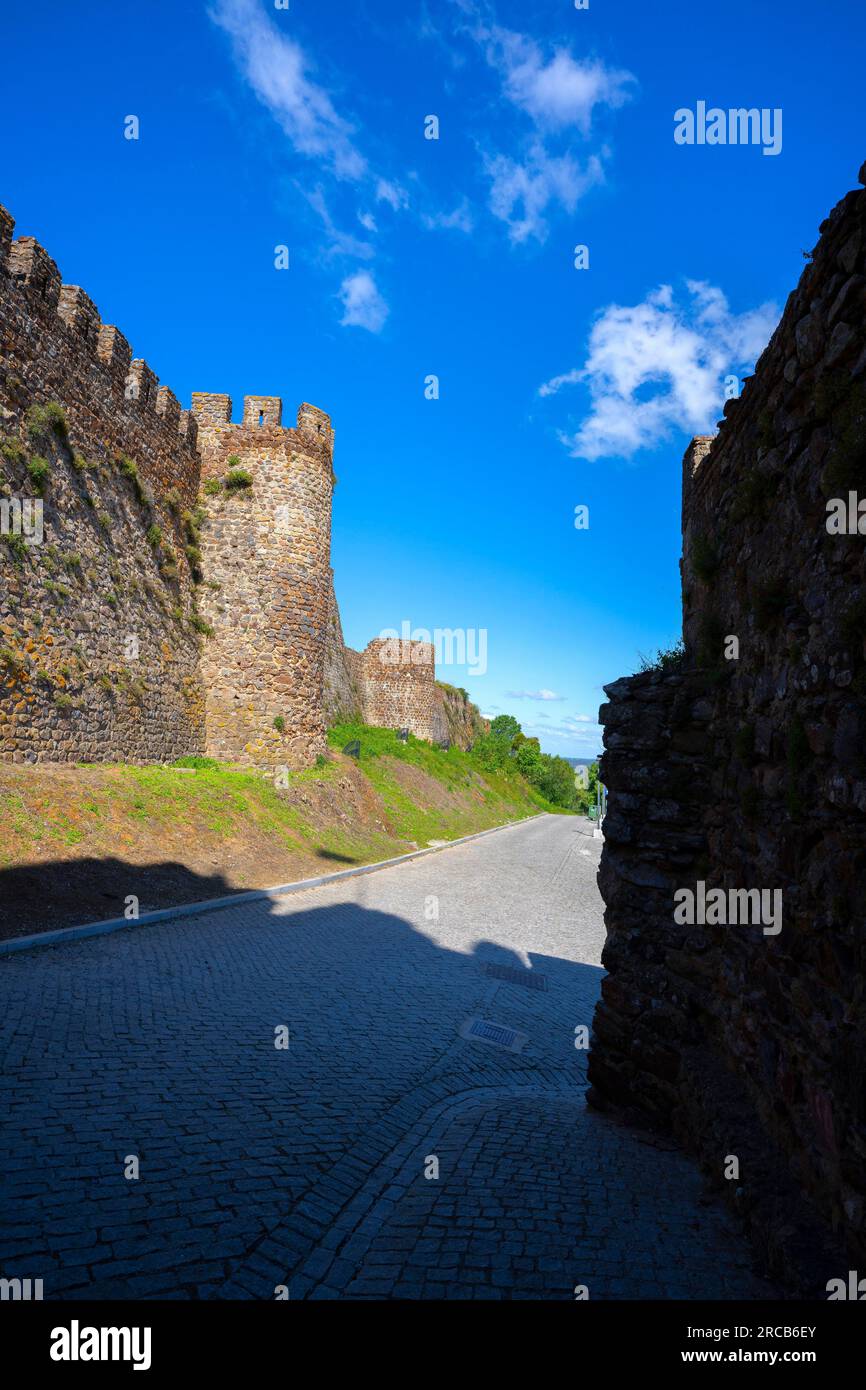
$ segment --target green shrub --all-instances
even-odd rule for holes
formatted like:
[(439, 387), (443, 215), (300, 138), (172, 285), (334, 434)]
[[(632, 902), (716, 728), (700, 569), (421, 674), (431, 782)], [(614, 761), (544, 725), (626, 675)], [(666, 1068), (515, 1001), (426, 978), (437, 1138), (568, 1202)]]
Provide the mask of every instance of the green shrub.
[(283, 734), (286, 728), (286, 723), (285, 718), (281, 715), (277, 715), (273, 721), (273, 727), (278, 733)]
[(153, 523), (148, 529), (146, 533), (146, 537), (151, 548), (155, 550), (160, 547), (163, 536), (163, 531), (160, 525)]
[(23, 654), (10, 647), (1, 647), (0, 652), (0, 667), (11, 674), (20, 675), (27, 669), (27, 660)]
[(218, 494), (222, 491), (222, 484), (220, 480), (216, 479), (208, 479), (203, 486), (203, 492), (210, 497)]
[(46, 458), (35, 455), (27, 461), (27, 470), (36, 491), (41, 494), (51, 473), (51, 466)]
[(28, 435), (33, 442), (44, 439), (53, 433), (61, 439), (66, 440), (68, 433), (65, 413), (61, 405), (56, 402), (49, 402), (44, 405), (31, 405), (27, 412), (26, 419)]
[(66, 710), (70, 709), (74, 703), (73, 699), (66, 692), (60, 691), (56, 691), (54, 695), (54, 703), (59, 709)]
[(237, 492), (251, 487), (253, 482), (253, 477), (249, 472), (243, 469), (234, 468), (225, 476), (225, 487), (228, 492)]
[(106, 531), (110, 530), (112, 526), (112, 519), (109, 513), (104, 510), (100, 510), (97, 514), (97, 520), (101, 528)]
[(207, 637), (212, 637), (214, 632), (213, 628), (197, 611), (192, 613), (190, 620), (192, 627), (199, 633)]
[(685, 649), (682, 639), (678, 638), (668, 649), (658, 649), (654, 657), (638, 653), (640, 664), (638, 670), (642, 673), (653, 671), (672, 671), (680, 669), (685, 661)]
[(17, 438), (11, 437), (4, 441), (0, 448), (0, 455), (9, 462), (15, 464), (21, 464), (25, 462), (27, 457), (26, 452), (20, 441)]
[(28, 553), (29, 548), (22, 534), (18, 533), (4, 533), (1, 538), (8, 548), (11, 560), (15, 567), (19, 569), (23, 567), (23, 563)]

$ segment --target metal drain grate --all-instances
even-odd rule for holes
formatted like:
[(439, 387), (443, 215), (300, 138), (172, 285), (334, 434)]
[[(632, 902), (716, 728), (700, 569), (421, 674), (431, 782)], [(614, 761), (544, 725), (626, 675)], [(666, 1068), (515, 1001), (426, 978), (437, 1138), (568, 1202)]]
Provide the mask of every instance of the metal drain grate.
[(497, 964), (486, 964), (486, 974), (490, 977), (526, 987), (532, 989), (546, 991), (547, 987), (547, 977), (533, 970), (529, 970)]
[(460, 1034), (464, 1039), (481, 1042), (514, 1052), (520, 1052), (528, 1039), (526, 1034), (487, 1020), (473, 1018), (464, 1023), (460, 1030)]

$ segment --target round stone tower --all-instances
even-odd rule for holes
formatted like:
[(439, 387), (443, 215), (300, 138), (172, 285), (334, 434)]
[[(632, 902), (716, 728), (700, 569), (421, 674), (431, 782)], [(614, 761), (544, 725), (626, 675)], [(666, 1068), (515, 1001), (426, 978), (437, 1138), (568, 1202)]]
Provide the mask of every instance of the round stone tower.
[(199, 609), (214, 633), (204, 641), (202, 672), (206, 696), (207, 751), (211, 756), (268, 766), (307, 767), (325, 748), (324, 683), (326, 637), (329, 613), (333, 435), (329, 416), (309, 404), (300, 405), (295, 429), (282, 428), (282, 401), (275, 397), (247, 396), (241, 424), (231, 423), (232, 402), (227, 395), (193, 393), (192, 407), (198, 426), (206, 516), (201, 541), (203, 577)]

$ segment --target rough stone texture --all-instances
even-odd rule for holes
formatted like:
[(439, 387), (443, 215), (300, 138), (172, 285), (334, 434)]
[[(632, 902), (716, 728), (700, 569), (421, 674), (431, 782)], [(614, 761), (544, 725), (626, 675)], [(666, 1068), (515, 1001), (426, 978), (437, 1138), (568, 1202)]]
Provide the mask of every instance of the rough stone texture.
[(476, 739), (489, 732), (490, 722), (482, 717), (477, 707), (470, 701), (466, 692), (442, 682), (436, 682), (434, 693), (433, 726), (435, 741), (449, 740), (452, 744), (465, 749), (471, 748)]
[[(866, 192), (854, 191), (834, 209), (778, 327), (739, 400), (728, 402), (718, 436), (693, 441), (684, 460), (682, 581), (686, 658), (679, 670), (633, 676), (608, 686), (602, 778), (610, 791), (599, 883), (607, 906), (606, 980), (595, 1020), (590, 1069), (594, 1100), (647, 1112), (692, 1146), (744, 1216), (769, 1269), (798, 1289), (820, 1292), (827, 1276), (826, 1247), (846, 1247), (848, 1260), (866, 1257), (866, 1136), (863, 900), (866, 895), (866, 829), (864, 552), (862, 536), (827, 534), (827, 500), (866, 492)], [(676, 925), (673, 893), (700, 880), (709, 887), (783, 889), (782, 933), (764, 936), (760, 925)], [(739, 1182), (722, 1180), (727, 1154), (740, 1157)], [(739, 637), (739, 659), (725, 659), (726, 637)]]
[[(325, 727), (341, 717), (404, 728), (431, 739), (442, 725), (431, 650), (406, 643), (406, 662), (382, 663), (379, 638), (360, 654), (344, 647), (330, 566), (333, 433), (328, 415), (310, 404), (300, 405), (295, 429), (283, 429), (280, 397), (247, 396), (241, 423), (233, 423), (228, 395), (198, 392), (188, 413), (114, 327), (101, 324), (97, 308), (80, 287), (63, 285), (55, 263), (31, 236), (12, 241), (13, 218), (0, 206), (0, 502), (38, 500), (27, 460), (45, 457), (50, 470), (44, 489), (46, 543), (25, 548), (0, 537), (0, 757), (13, 760), (167, 760), (192, 752), (269, 766), (306, 766), (325, 750)], [(28, 435), (28, 410), (52, 403), (62, 407), (67, 428)], [(214, 489), (234, 467), (251, 474), (251, 487)]]
[(435, 734), (434, 722), (435, 692), (434, 650), (433, 644), (393, 638), (379, 638), (371, 641), (360, 655), (359, 665), (362, 696), (362, 709), (365, 722), (378, 726), (394, 728), (408, 727), (417, 737), (433, 740)]
[(202, 533), (202, 568), (208, 583), (200, 607), (214, 634), (203, 649), (202, 672), (206, 693), (208, 754), (304, 767), (325, 750), (324, 674), (331, 590), (330, 547), (333, 433), (328, 415), (307, 404), (300, 406), (296, 430), (281, 428), (282, 401), (267, 397), (245, 398), (243, 424), (232, 424), (229, 398), (194, 393), (192, 409), (198, 421), (203, 480), (224, 478), (236, 467), (253, 476), (250, 488), (226, 489), (207, 499), (207, 516)]
[[(0, 500), (38, 500), (26, 466), (27, 457), (45, 458), (51, 472), (44, 490), (44, 544), (17, 550), (0, 538), (0, 756), (10, 761), (159, 760), (200, 749), (203, 737), (203, 695), (198, 667), (199, 637), (192, 625), (193, 587), (179, 514), (195, 499), (199, 479), (194, 425), (182, 424), (172, 393), (154, 392), (156, 379), (143, 363), (131, 363), (128, 343), (115, 328), (100, 324), (96, 308), (79, 287), (62, 285), (55, 264), (31, 237), (11, 242), (13, 219), (0, 208), (0, 466)], [(27, 408), (50, 401), (62, 403), (69, 436), (48, 427), (37, 439), (28, 437)], [(134, 460), (139, 483), (121, 471), (120, 454)], [(162, 529), (162, 543), (150, 545), (146, 532), (154, 524)]]

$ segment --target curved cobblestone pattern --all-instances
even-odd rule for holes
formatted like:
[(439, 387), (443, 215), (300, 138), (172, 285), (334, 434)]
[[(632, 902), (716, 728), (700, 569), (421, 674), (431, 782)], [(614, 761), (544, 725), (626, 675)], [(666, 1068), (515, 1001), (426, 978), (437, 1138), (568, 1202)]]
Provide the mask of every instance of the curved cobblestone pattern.
[[(627, 1256), (638, 1222), (653, 1270), (674, 1261), (660, 1295), (691, 1283), (694, 1297), (712, 1288), (751, 1291), (736, 1240), (713, 1208), (700, 1206), (697, 1170), (672, 1152), (647, 1148), (612, 1121), (584, 1111), (585, 1052), (574, 1047), (576, 1026), (589, 1026), (600, 980), (601, 912), (594, 880), (600, 843), (577, 817), (546, 817), (380, 872), (297, 895), (10, 957), (0, 964), (0, 1049), (11, 1084), (2, 1090), (4, 1211), (15, 1213), (0, 1237), (2, 1274), (44, 1279), (45, 1296), (273, 1298), (277, 1284), (288, 1284), (291, 1297), (378, 1296), (384, 1277), (369, 1272), (393, 1242), (407, 1257), (393, 1273), (393, 1293), (405, 1293), (451, 1205), (455, 1240), (467, 1239), (466, 1259), (431, 1261), (420, 1290), (567, 1297), (581, 1276), (601, 1298), (618, 1293), (604, 1260), (620, 1261), (622, 1280), (643, 1288), (649, 1276)], [(527, 1035), (520, 1053), (465, 1039), (459, 1029), (475, 1016)], [(491, 1223), (512, 1280), (476, 1279)], [(556, 1271), (528, 1252), (549, 1219), (561, 1226)], [(419, 1161), (431, 1153), (441, 1158), (438, 1184), (419, 1178)], [(588, 1225), (598, 1229), (595, 1249), (571, 1245)], [(140, 1179), (124, 1180), (123, 1163), (131, 1153), (140, 1159)], [(659, 1212), (669, 1208), (670, 1237), (651, 1231)], [(274, 1029), (289, 1028), (289, 1050), (274, 1048)], [(510, 1211), (499, 1225), (489, 1213), (497, 1203)], [(523, 1254), (515, 1249), (514, 1220), (522, 1234)], [(527, 988), (530, 973), (547, 988)]]

